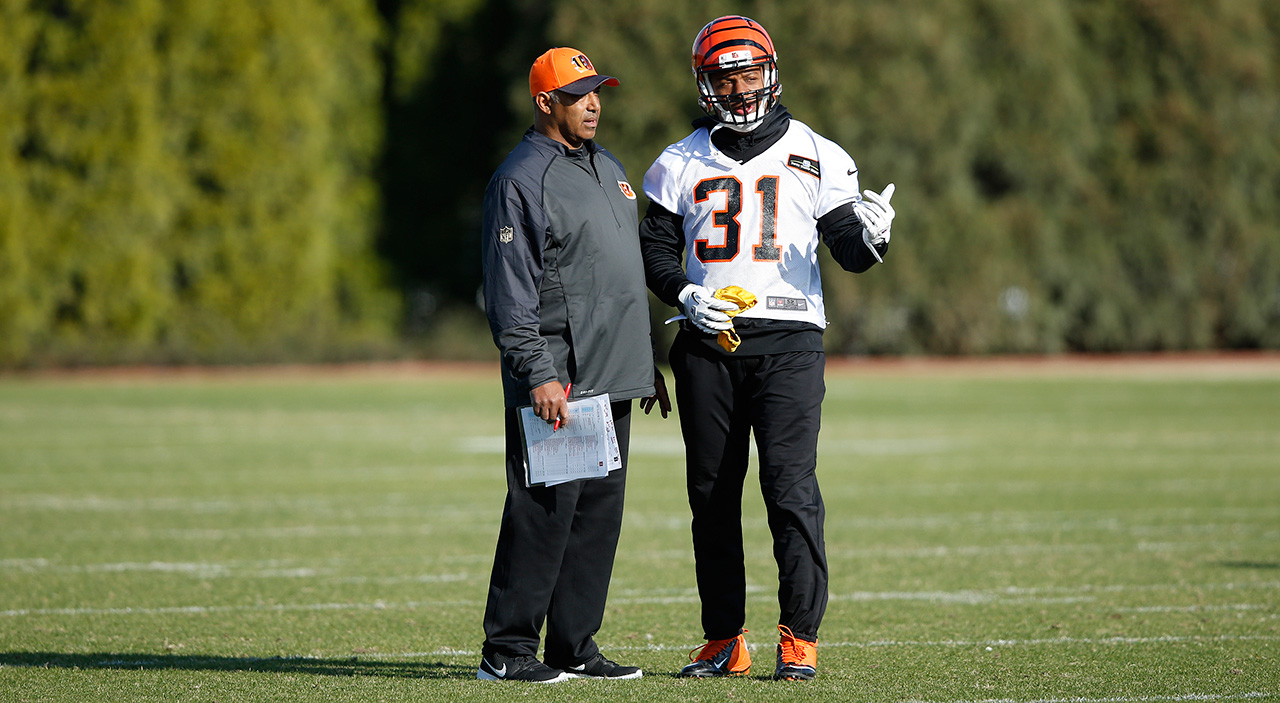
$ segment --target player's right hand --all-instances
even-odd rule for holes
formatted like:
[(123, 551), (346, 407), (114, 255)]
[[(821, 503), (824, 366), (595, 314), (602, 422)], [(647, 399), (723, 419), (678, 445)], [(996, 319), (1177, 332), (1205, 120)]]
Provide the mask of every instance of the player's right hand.
[(715, 298), (713, 290), (694, 284), (688, 284), (678, 295), (681, 308), (685, 315), (699, 330), (711, 334), (715, 334), (732, 328), (731, 318), (722, 311), (736, 310), (738, 305)]

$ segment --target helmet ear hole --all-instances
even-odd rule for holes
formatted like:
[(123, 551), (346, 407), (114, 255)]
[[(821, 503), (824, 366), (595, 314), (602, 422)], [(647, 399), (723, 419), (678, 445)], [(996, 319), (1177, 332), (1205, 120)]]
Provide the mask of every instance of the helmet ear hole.
[[(769, 35), (759, 23), (746, 17), (731, 15), (714, 19), (703, 27), (695, 37), (692, 50), (692, 67), (699, 93), (699, 105), (710, 118), (738, 130), (749, 130), (758, 125), (776, 104), (781, 87), (778, 77), (776, 50)], [(716, 95), (710, 77), (714, 72), (759, 66), (763, 70), (764, 85), (759, 89), (726, 95)]]

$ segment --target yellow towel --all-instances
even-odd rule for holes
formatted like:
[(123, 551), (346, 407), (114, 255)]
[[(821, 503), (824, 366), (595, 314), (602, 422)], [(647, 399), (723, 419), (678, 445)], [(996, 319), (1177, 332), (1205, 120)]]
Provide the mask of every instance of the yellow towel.
[[(756, 296), (750, 292), (737, 286), (727, 286), (715, 291), (714, 297), (738, 305), (738, 309), (724, 312), (731, 318), (753, 307), (757, 302)], [(730, 329), (720, 332), (717, 338), (717, 343), (728, 352), (733, 353), (742, 342), (732, 327)]]

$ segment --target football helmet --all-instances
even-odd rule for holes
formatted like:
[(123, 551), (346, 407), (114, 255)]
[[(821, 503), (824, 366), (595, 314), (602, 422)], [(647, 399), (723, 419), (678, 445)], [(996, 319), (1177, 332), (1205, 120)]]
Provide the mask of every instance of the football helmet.
[[(749, 131), (755, 128), (777, 103), (781, 90), (777, 66), (777, 54), (770, 36), (758, 22), (743, 16), (731, 15), (718, 18), (705, 25), (696, 35), (692, 49), (692, 67), (700, 94), (699, 105), (709, 117), (737, 131)], [(716, 95), (711, 78), (716, 72), (760, 66), (763, 73), (763, 87), (757, 90), (727, 95)]]

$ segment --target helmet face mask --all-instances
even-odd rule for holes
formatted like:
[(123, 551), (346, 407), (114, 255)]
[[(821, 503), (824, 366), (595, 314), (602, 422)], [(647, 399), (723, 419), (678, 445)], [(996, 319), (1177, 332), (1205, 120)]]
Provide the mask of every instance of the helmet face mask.
[[(692, 66), (699, 92), (699, 105), (708, 116), (726, 126), (739, 131), (749, 131), (759, 125), (767, 114), (777, 103), (782, 88), (778, 79), (777, 54), (770, 37), (759, 23), (743, 16), (725, 16), (712, 21), (702, 28), (695, 38), (692, 51)], [(726, 72), (759, 66), (761, 72), (762, 88), (725, 95), (715, 93), (714, 79)]]
[(776, 68), (761, 67), (763, 87), (757, 89), (720, 95), (715, 90), (716, 79), (721, 72), (708, 71), (698, 78), (700, 95), (699, 104), (707, 115), (731, 128), (747, 131), (759, 124), (768, 112), (777, 102), (776, 97), (779, 91), (776, 79)]

